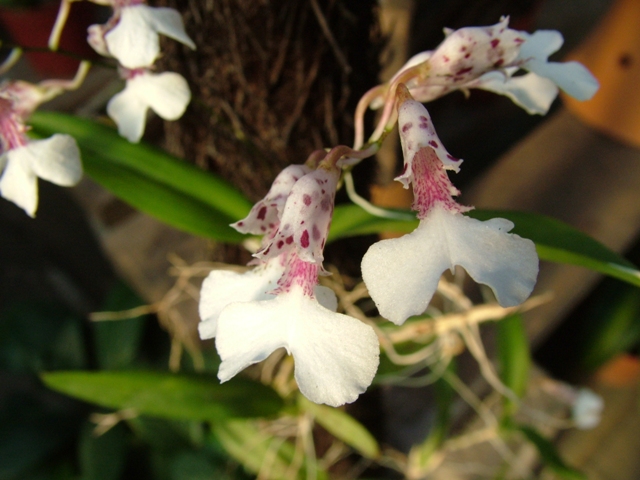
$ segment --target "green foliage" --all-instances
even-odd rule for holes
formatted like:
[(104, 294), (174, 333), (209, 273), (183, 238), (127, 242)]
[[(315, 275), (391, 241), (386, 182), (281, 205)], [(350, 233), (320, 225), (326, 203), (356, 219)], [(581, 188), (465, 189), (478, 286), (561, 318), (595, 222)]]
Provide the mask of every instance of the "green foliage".
[[(531, 358), (528, 341), (523, 321), (521, 315), (512, 315), (501, 320), (497, 325), (497, 345), (501, 379), (504, 384), (519, 397), (522, 397), (525, 393), (528, 381), (531, 362)], [(511, 399), (505, 397), (505, 412), (507, 415), (515, 413), (517, 406)]]
[[(325, 472), (317, 469), (317, 464), (306, 459), (303, 451), (284, 439), (277, 438), (267, 432), (261, 431), (255, 423), (247, 420), (235, 420), (226, 422), (220, 422), (213, 425), (213, 432), (215, 437), (229, 454), (237, 460), (250, 472), (255, 474), (260, 473), (262, 478), (273, 480), (279, 480), (285, 478), (299, 479), (312, 478), (322, 480), (327, 478)], [(316, 474), (308, 477), (307, 472)]]
[(582, 368), (588, 372), (594, 371), (616, 355), (626, 351), (640, 344), (640, 296), (637, 289), (614, 280), (610, 280), (602, 284), (589, 300), (588, 307), (584, 312), (581, 324), (582, 330), (579, 337), (580, 341), (576, 359)]
[(100, 372), (80, 371), (42, 373), (41, 378), (48, 387), (79, 399), (109, 408), (118, 409), (131, 409), (141, 414), (173, 419), (220, 421), (228, 418), (276, 415), (282, 406), (282, 401), (273, 390), (253, 381), (242, 379), (235, 379), (232, 383), (222, 386), (217, 379), (206, 376), (140, 371), (104, 371)]
[[(134, 363), (139, 350), (143, 330), (145, 323), (144, 316), (121, 320), (98, 321), (93, 324), (96, 352), (96, 357), (99, 368), (107, 370), (130, 368)], [(102, 308), (103, 311), (120, 311), (140, 306), (143, 302), (131, 289), (122, 282), (118, 282), (110, 292)]]
[(365, 457), (373, 459), (377, 458), (381, 454), (377, 441), (365, 427), (347, 413), (341, 410), (323, 405), (316, 404), (308, 400), (304, 396), (298, 395), (298, 405), (304, 411), (313, 415), (316, 422), (335, 437), (353, 448)]
[(118, 424), (100, 436), (96, 436), (94, 432), (94, 425), (87, 423), (83, 426), (80, 436), (78, 458), (83, 480), (119, 480), (124, 469), (129, 440), (129, 433), (123, 424)]
[(433, 384), (436, 402), (436, 416), (435, 421), (426, 439), (420, 444), (414, 446), (409, 453), (409, 469), (414, 472), (420, 472), (425, 470), (428, 466), (434, 454), (442, 445), (446, 439), (450, 427), (451, 419), (451, 405), (454, 399), (455, 394), (454, 390), (450, 384), (446, 379), (447, 375), (454, 374), (456, 369), (456, 363), (452, 360), (447, 366), (442, 378), (440, 378)]
[(525, 437), (530, 442), (535, 446), (545, 466), (560, 478), (571, 480), (586, 480), (586, 475), (575, 469), (569, 466), (563, 461), (554, 445), (533, 428), (526, 426), (519, 426), (518, 429)]
[(33, 136), (47, 137), (55, 133), (71, 134), (76, 140), (81, 150), (85, 172), (96, 181), (133, 206), (175, 227), (197, 235), (232, 243), (240, 241), (245, 237), (228, 226), (248, 213), (252, 205), (242, 194), (223, 180), (213, 174), (205, 172), (152, 146), (143, 143), (133, 144), (118, 135), (114, 129), (89, 120), (54, 112), (37, 112), (30, 119)]

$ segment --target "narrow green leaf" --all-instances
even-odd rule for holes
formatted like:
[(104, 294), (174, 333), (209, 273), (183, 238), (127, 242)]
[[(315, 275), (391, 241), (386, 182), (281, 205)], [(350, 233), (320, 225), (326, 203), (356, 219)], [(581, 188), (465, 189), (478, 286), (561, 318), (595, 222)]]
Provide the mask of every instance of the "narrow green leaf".
[(251, 202), (232, 186), (214, 174), (205, 172), (148, 144), (142, 143), (134, 144), (119, 136), (116, 130), (91, 120), (57, 112), (37, 111), (30, 117), (29, 122), (38, 136), (49, 136), (55, 133), (67, 133), (75, 138), (83, 154), (83, 159), (89, 153), (105, 162), (122, 166), (135, 171), (143, 176), (201, 201), (235, 221), (246, 216), (251, 207)]
[(124, 469), (128, 447), (128, 432), (123, 424), (116, 425), (108, 431), (101, 435), (96, 437), (93, 433), (95, 425), (88, 422), (83, 427), (79, 440), (78, 462), (82, 475), (82, 480), (117, 480), (121, 478)]
[(422, 471), (427, 468), (435, 452), (441, 447), (445, 440), (449, 431), (451, 420), (451, 407), (455, 394), (452, 385), (445, 379), (455, 373), (456, 369), (456, 364), (453, 359), (447, 366), (442, 378), (438, 379), (433, 385), (436, 402), (436, 416), (435, 421), (427, 437), (423, 442), (412, 447), (409, 454), (409, 460), (410, 468), (415, 471)]
[[(96, 350), (96, 358), (99, 368), (106, 370), (129, 368), (135, 362), (145, 323), (145, 316), (131, 318), (115, 321), (100, 321), (92, 323), (92, 331), (94, 335)], [(109, 290), (107, 298), (99, 310), (112, 312), (127, 310), (144, 304), (140, 297), (136, 294), (123, 282), (119, 281)]]
[(543, 463), (559, 477), (570, 480), (586, 480), (587, 476), (581, 472), (569, 466), (563, 461), (554, 445), (533, 428), (526, 426), (517, 426), (518, 430), (536, 447)]
[[(500, 376), (503, 383), (519, 397), (523, 396), (526, 390), (528, 382), (531, 359), (528, 340), (521, 315), (514, 315), (505, 318), (497, 323), (497, 344), (500, 369)], [(510, 398), (505, 398), (505, 415), (513, 415), (517, 409), (517, 406)]]
[(344, 411), (323, 405), (316, 404), (308, 400), (304, 396), (298, 395), (298, 404), (301, 409), (314, 416), (315, 420), (319, 424), (335, 437), (356, 450), (365, 457), (374, 459), (378, 457), (380, 453), (379, 447), (375, 439), (367, 429), (360, 423)]
[[(310, 478), (304, 473), (308, 467), (303, 456), (296, 460), (297, 456), (303, 455), (303, 451), (296, 452), (296, 447), (291, 443), (283, 438), (279, 438), (262, 431), (252, 422), (244, 420), (221, 422), (213, 425), (213, 432), (215, 436), (229, 454), (241, 463), (247, 470), (256, 474), (260, 472), (261, 478), (279, 480), (284, 478), (299, 479)], [(327, 478), (325, 471), (315, 470), (316, 476), (311, 477), (320, 480)]]
[[(348, 237), (385, 232), (409, 233), (415, 229), (419, 223), (417, 219), (409, 220), (399, 220), (377, 217), (367, 212), (357, 205), (353, 204), (339, 205), (335, 207), (328, 239), (329, 242)], [(411, 218), (412, 212), (408, 211), (398, 211), (403, 215)]]
[(640, 342), (640, 296), (636, 288), (612, 279), (606, 279), (590, 296), (586, 304), (581, 309), (580, 326), (581, 330), (576, 339), (574, 357), (577, 364), (588, 372), (593, 372), (615, 356), (631, 349)]
[(106, 371), (98, 372), (76, 371), (44, 373), (41, 378), (48, 387), (76, 398), (112, 409), (133, 409), (141, 414), (172, 419), (220, 421), (229, 418), (266, 416), (276, 414), (282, 406), (281, 398), (271, 389), (253, 381), (237, 379), (231, 384), (221, 386), (216, 379), (206, 376), (187, 375), (144, 371)]
[[(487, 220), (493, 218), (504, 218), (512, 221), (516, 225), (511, 232), (534, 241), (540, 259), (560, 263), (570, 264), (584, 267), (619, 279), (640, 287), (640, 272), (637, 267), (589, 236), (562, 222), (542, 215), (524, 212), (506, 211), (474, 210), (467, 215), (480, 220)], [(361, 207), (354, 205), (340, 205), (335, 209), (329, 241), (357, 235), (378, 233), (383, 231), (405, 233), (413, 231), (418, 225), (418, 220), (397, 220), (377, 217), (365, 211)], [(410, 215), (410, 211), (396, 211), (402, 216)]]
[(87, 152), (83, 154), (84, 171), (97, 182), (134, 207), (157, 218), (162, 221), (179, 229), (196, 235), (232, 243), (238, 243), (246, 237), (228, 226), (233, 220), (198, 199), (164, 184), (149, 178), (133, 170), (114, 163), (104, 162), (102, 158), (91, 152)]

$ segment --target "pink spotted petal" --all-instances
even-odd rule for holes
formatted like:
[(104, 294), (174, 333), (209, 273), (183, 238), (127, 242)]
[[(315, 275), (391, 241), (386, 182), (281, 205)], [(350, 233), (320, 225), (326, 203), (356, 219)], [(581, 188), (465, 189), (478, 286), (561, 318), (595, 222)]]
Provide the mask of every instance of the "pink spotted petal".
[(404, 159), (404, 169), (402, 173), (396, 180), (401, 181), (407, 189), (412, 180), (413, 161), (420, 150), (427, 148), (432, 150), (445, 168), (458, 172), (462, 161), (449, 154), (438, 137), (426, 107), (416, 100), (409, 100), (402, 103), (398, 109), (398, 124)]
[(279, 224), (283, 209), (287, 199), (295, 183), (305, 175), (312, 171), (310, 168), (304, 165), (290, 165), (283, 170), (276, 178), (266, 196), (261, 200), (255, 204), (247, 217), (231, 225), (235, 229), (242, 233), (248, 233), (256, 235), (264, 235), (276, 228)]
[(334, 169), (330, 171), (323, 168), (319, 168), (303, 177), (295, 183), (287, 200), (283, 211), (279, 229), (270, 244), (255, 256), (264, 259), (280, 255), (284, 252), (294, 250), (299, 258), (305, 262), (322, 265), (323, 257), (323, 250), (330, 226), (333, 210), (335, 193), (339, 176), (339, 169)]
[(520, 32), (508, 28), (508, 18), (504, 17), (500, 22), (492, 26), (480, 27), (468, 27), (451, 32), (432, 54), (429, 60), (430, 69), (428, 83), (443, 83), (451, 85), (461, 85), (474, 79), (487, 72), (507, 65), (517, 58), (521, 45), (525, 40)]

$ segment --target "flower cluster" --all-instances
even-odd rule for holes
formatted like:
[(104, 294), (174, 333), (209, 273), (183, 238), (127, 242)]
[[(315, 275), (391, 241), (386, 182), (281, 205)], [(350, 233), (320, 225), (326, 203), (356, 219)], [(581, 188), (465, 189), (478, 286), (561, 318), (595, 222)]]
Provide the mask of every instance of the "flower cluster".
[[(191, 94), (185, 79), (177, 73), (167, 72), (158, 74), (154, 72), (154, 63), (160, 55), (159, 34), (164, 35), (180, 42), (192, 49), (197, 48), (186, 32), (180, 14), (172, 8), (148, 6), (145, 0), (88, 0), (95, 3), (112, 7), (113, 13), (105, 24), (91, 25), (88, 29), (88, 42), (95, 51), (104, 56), (116, 59), (119, 64), (120, 77), (126, 81), (125, 89), (113, 97), (107, 106), (107, 112), (117, 125), (120, 134), (132, 142), (139, 142), (144, 132), (147, 113), (149, 108), (165, 120), (175, 120), (182, 116), (191, 98)], [(62, 0), (58, 17), (49, 41), (50, 48), (56, 49), (64, 25), (68, 16), (71, 3), (82, 0)]]
[(120, 75), (126, 82), (125, 89), (113, 97), (107, 105), (107, 113), (117, 123), (119, 134), (133, 142), (137, 142), (141, 139), (145, 126), (147, 112), (149, 108), (165, 120), (175, 120), (182, 116), (191, 97), (186, 80), (177, 73), (167, 72), (157, 74), (153, 72), (153, 65), (160, 53), (159, 35), (163, 34), (195, 50), (195, 45), (185, 31), (180, 14), (171, 8), (153, 7), (146, 5), (144, 0), (90, 0), (97, 3), (110, 5), (113, 9), (113, 15), (104, 25), (91, 25), (88, 30), (88, 43), (101, 55), (115, 58), (120, 64)]
[[(558, 32), (543, 31), (532, 34), (509, 29), (507, 17), (494, 26), (445, 30), (446, 38), (435, 50), (415, 55), (388, 83), (375, 87), (363, 96), (356, 111), (356, 136), (353, 149), (343, 146), (324, 152), (322, 161), (287, 167), (276, 179), (266, 197), (255, 205), (247, 217), (233, 225), (239, 232), (262, 235), (262, 249), (256, 254), (255, 267), (243, 274), (214, 270), (202, 285), (200, 337), (214, 338), (222, 361), (218, 377), (225, 382), (249, 365), (265, 359), (275, 348), (284, 347), (295, 357), (295, 377), (303, 394), (313, 401), (336, 405), (353, 401), (371, 383), (378, 364), (378, 341), (371, 327), (355, 319), (336, 313), (336, 295), (317, 284), (317, 274), (324, 274), (322, 252), (328, 232), (341, 166), (352, 165), (374, 154), (386, 135), (397, 123), (404, 157), (404, 170), (396, 180), (413, 189), (415, 210), (420, 221), (417, 230), (400, 238), (384, 240), (372, 245), (362, 260), (362, 276), (381, 316), (399, 325), (426, 310), (443, 272), (461, 265), (475, 281), (490, 286), (501, 306), (517, 306), (531, 294), (538, 274), (538, 259), (533, 242), (509, 233), (514, 224), (500, 217), (481, 222), (463, 214), (472, 208), (460, 205), (452, 198), (459, 194), (447, 175), (447, 170), (458, 172), (462, 161), (449, 154), (437, 135), (426, 108), (422, 104), (452, 91), (479, 88), (506, 95), (530, 113), (545, 113), (560, 89), (582, 100), (592, 96), (599, 85), (584, 67), (576, 63), (548, 63), (548, 56), (560, 47), (563, 39)], [(382, 108), (379, 123), (365, 146), (363, 119), (366, 108)]]
[(318, 275), (324, 273), (322, 253), (332, 216), (334, 198), (340, 170), (329, 162), (322, 162), (314, 169), (305, 165), (290, 166), (278, 176), (266, 197), (255, 205), (248, 217), (233, 225), (243, 233), (263, 234), (263, 248), (255, 255), (257, 266), (244, 274), (222, 271), (213, 271), (203, 284), (200, 307), (201, 318), (200, 333), (202, 338), (216, 338), (216, 345), (222, 361), (218, 376), (221, 381), (226, 381), (248, 366), (264, 359), (276, 349), (283, 347), (295, 358), (295, 377), (302, 393), (314, 402), (336, 406), (354, 401), (370, 384), (377, 369), (379, 350), (377, 337), (372, 328), (353, 318), (337, 313), (337, 299), (332, 291), (318, 284)]
[(73, 87), (73, 82), (58, 80), (50, 80), (34, 85), (25, 81), (6, 81), (0, 85), (0, 195), (23, 209), (29, 216), (34, 217), (38, 206), (38, 190), (37, 181), (38, 177), (61, 186), (71, 186), (76, 184), (82, 176), (82, 169), (79, 150), (75, 141), (70, 135), (56, 134), (47, 139), (31, 140), (27, 138), (26, 120), (40, 104), (56, 96), (66, 89)]
[[(89, 26), (88, 42), (100, 54), (115, 58), (120, 64), (119, 71), (126, 84), (125, 89), (110, 100), (107, 106), (107, 113), (117, 124), (119, 133), (133, 143), (139, 141), (143, 134), (149, 107), (165, 120), (175, 120), (183, 114), (191, 96), (186, 80), (176, 73), (168, 72), (157, 74), (153, 72), (153, 64), (160, 54), (158, 34), (163, 34), (194, 48), (194, 44), (185, 31), (179, 13), (172, 9), (150, 7), (142, 0), (89, 0), (113, 7), (113, 14), (106, 24)], [(66, 91), (74, 89), (81, 85), (89, 69), (89, 62), (81, 62), (76, 78), (69, 80), (44, 80), (37, 85), (17, 80), (6, 81), (0, 85), (0, 195), (16, 204), (31, 216), (35, 216), (38, 204), (37, 177), (41, 178), (62, 186), (74, 186), (82, 176), (80, 154), (75, 140), (68, 135), (57, 134), (48, 139), (32, 140), (27, 139), (26, 120), (39, 106)], [(80, 0), (62, 0), (58, 16), (50, 37), (50, 48), (55, 51), (72, 3)], [(20, 57), (21, 49), (16, 47), (0, 67), (0, 74), (10, 69)]]

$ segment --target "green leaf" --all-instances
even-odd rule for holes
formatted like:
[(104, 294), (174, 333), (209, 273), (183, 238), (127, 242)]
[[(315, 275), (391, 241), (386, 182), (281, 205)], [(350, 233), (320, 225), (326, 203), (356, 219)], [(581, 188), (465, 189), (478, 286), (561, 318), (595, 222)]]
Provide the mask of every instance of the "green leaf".
[[(419, 223), (417, 219), (409, 220), (399, 220), (377, 217), (367, 212), (357, 205), (351, 204), (346, 205), (339, 205), (335, 207), (328, 239), (329, 242), (348, 237), (385, 232), (409, 233), (415, 229)], [(402, 215), (409, 217), (414, 216), (409, 210), (397, 211)]]
[(89, 153), (107, 163), (119, 165), (138, 172), (145, 177), (172, 188), (206, 204), (235, 221), (246, 216), (251, 207), (251, 202), (228, 183), (212, 173), (205, 172), (148, 144), (142, 143), (130, 143), (119, 135), (114, 129), (90, 120), (57, 112), (37, 111), (30, 117), (29, 122), (35, 132), (40, 136), (49, 136), (55, 133), (67, 133), (75, 138), (83, 154)]
[(414, 471), (422, 471), (426, 469), (434, 454), (443, 444), (448, 434), (451, 422), (451, 408), (455, 394), (454, 390), (446, 378), (454, 374), (456, 370), (456, 364), (453, 359), (447, 366), (442, 378), (438, 379), (433, 385), (437, 409), (435, 421), (426, 439), (421, 443), (413, 446), (410, 451), (408, 460), (410, 465), (410, 469)]
[(232, 243), (238, 243), (246, 237), (228, 226), (235, 220), (198, 199), (171, 186), (154, 180), (134, 170), (114, 163), (106, 162), (100, 156), (90, 152), (83, 152), (84, 171), (97, 182), (134, 207), (174, 227), (195, 235)]
[[(304, 472), (310, 467), (303, 457), (300, 462), (294, 462), (298, 454), (302, 456), (303, 452), (297, 452), (294, 445), (282, 438), (278, 438), (260, 430), (253, 422), (242, 420), (222, 422), (213, 425), (213, 432), (215, 436), (229, 454), (241, 463), (247, 470), (256, 474), (260, 472), (262, 478), (276, 480), (287, 478), (303, 479), (308, 477)], [(320, 480), (327, 478), (326, 473), (320, 470), (314, 470), (315, 476), (310, 477)], [(295, 463), (299, 465), (296, 471)]]
[(526, 426), (517, 426), (518, 430), (536, 447), (543, 463), (559, 477), (570, 480), (586, 480), (587, 476), (581, 472), (569, 466), (563, 461), (554, 445), (533, 428)]
[[(505, 318), (497, 323), (497, 343), (500, 368), (500, 374), (502, 382), (515, 393), (518, 397), (522, 397), (526, 390), (528, 382), (531, 361), (528, 340), (521, 315), (514, 315)], [(517, 407), (511, 399), (505, 398), (505, 409), (507, 414), (514, 414)]]
[[(507, 211), (473, 210), (468, 213), (469, 216), (481, 220), (487, 220), (493, 218), (505, 218), (516, 224), (511, 232), (534, 241), (540, 259), (555, 262), (581, 266), (614, 277), (640, 287), (640, 272), (637, 267), (589, 236), (558, 220), (538, 214), (523, 212)], [(397, 220), (377, 217), (365, 211), (361, 207), (354, 205), (341, 205), (336, 207), (328, 241), (334, 241), (338, 239), (357, 235), (378, 233), (382, 231), (404, 233), (412, 232), (418, 225), (418, 220)], [(411, 214), (408, 210), (394, 212), (400, 215), (407, 216)]]
[(580, 326), (581, 330), (576, 343), (577, 351), (574, 358), (580, 366), (588, 372), (593, 372), (615, 356), (626, 351), (630, 350), (640, 342), (640, 296), (635, 288), (612, 279), (606, 279), (591, 295), (587, 302), (581, 310)]
[[(109, 320), (93, 322), (92, 324), (96, 346), (96, 356), (99, 368), (105, 370), (126, 368), (131, 366), (136, 358), (145, 322), (145, 317), (138, 317), (119, 320)], [(116, 312), (138, 307), (144, 303), (129, 287), (119, 280), (110, 290), (106, 300), (100, 309), (101, 311)]]
[(215, 379), (208, 376), (187, 375), (158, 372), (136, 371), (99, 372), (72, 371), (46, 373), (41, 376), (45, 384), (50, 388), (91, 403), (114, 409), (133, 409), (140, 414), (172, 419), (211, 421), (218, 421), (229, 418), (267, 416), (276, 414), (282, 406), (281, 398), (271, 389), (253, 381), (242, 379), (236, 379), (231, 383), (223, 386)]
[(298, 395), (298, 405), (304, 411), (314, 416), (316, 422), (335, 437), (356, 450), (365, 457), (373, 459), (377, 458), (381, 452), (375, 439), (365, 427), (351, 416), (344, 411), (323, 405), (316, 404), (308, 400), (304, 396)]
[(84, 427), (79, 440), (79, 453), (78, 457), (80, 469), (82, 473), (82, 480), (120, 480), (125, 464), (128, 447), (127, 431), (123, 424), (116, 425), (100, 436), (94, 436), (95, 425), (87, 423)]

